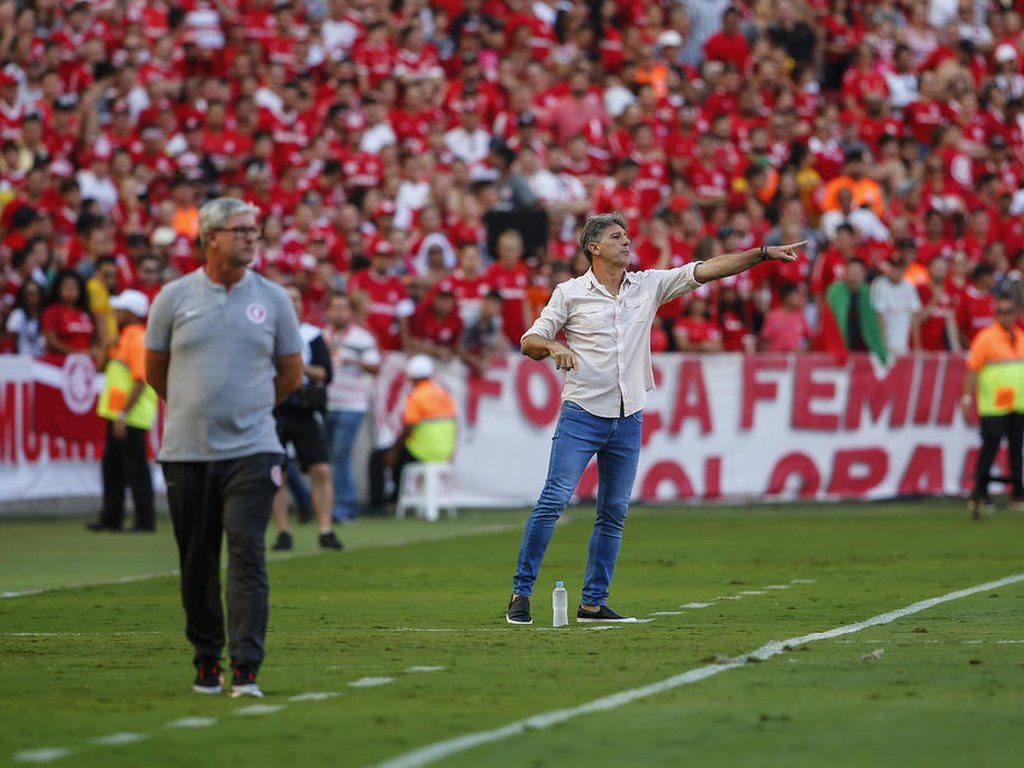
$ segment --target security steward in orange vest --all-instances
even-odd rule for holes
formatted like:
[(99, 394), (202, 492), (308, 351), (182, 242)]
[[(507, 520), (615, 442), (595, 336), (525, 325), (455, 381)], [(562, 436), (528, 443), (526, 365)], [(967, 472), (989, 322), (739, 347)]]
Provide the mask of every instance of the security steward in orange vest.
[(130, 488), (135, 512), (134, 532), (151, 532), (155, 530), (154, 494), (146, 444), (147, 434), (157, 418), (158, 403), (156, 392), (145, 381), (145, 326), (150, 302), (144, 292), (128, 289), (109, 300), (110, 306), (116, 317), (119, 333), (105, 370), (105, 384), (97, 405), (97, 414), (107, 421), (106, 440), (102, 462), (103, 510), (99, 520), (86, 524), (90, 531), (122, 531), (125, 508), (125, 491)]
[(1019, 309), (1012, 298), (1001, 296), (996, 301), (996, 321), (978, 333), (972, 342), (966, 362), (967, 369), (961, 406), (965, 419), (970, 416), (972, 402), (976, 404), (980, 422), (982, 444), (976, 466), (974, 487), (967, 503), (973, 519), (980, 519), (982, 512), (991, 509), (988, 487), (992, 465), (1004, 437), (1007, 442), (1012, 490), (1011, 502), (1012, 508), (1024, 508), (1024, 481), (1022, 477), (1022, 446), (1024, 442), (1024, 333), (1015, 323)]
[[(414, 462), (445, 462), (450, 460), (455, 450), (457, 434), (456, 421), (456, 404), (451, 395), (433, 379), (434, 363), (428, 355), (415, 355), (406, 362), (405, 374), (414, 384), (407, 398), (403, 413), (403, 428), (392, 447), (375, 451), (371, 454), (369, 467), (370, 477), (370, 508), (378, 513), (383, 511), (384, 504), (397, 502), (402, 470), (408, 464)], [(386, 492), (385, 469), (391, 469), (393, 486), (390, 492)]]

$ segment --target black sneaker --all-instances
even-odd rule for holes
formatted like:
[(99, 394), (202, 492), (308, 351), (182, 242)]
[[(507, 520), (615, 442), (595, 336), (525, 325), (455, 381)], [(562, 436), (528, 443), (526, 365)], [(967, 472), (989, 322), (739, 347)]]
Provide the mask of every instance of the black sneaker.
[(585, 610), (580, 604), (577, 613), (577, 623), (600, 622), (636, 622), (636, 618), (622, 616), (605, 605), (600, 606), (598, 610), (594, 611)]
[(102, 522), (87, 522), (85, 527), (88, 531), (95, 532), (104, 532), (108, 531), (113, 532), (121, 532), (122, 528), (117, 528), (106, 524)]
[(333, 530), (326, 533), (321, 533), (319, 536), (319, 544), (321, 548), (336, 550), (342, 550), (343, 546), (342, 542), (337, 537)]
[(276, 541), (272, 546), (272, 550), (277, 551), (283, 551), (292, 550), (293, 546), (293, 542), (291, 534), (288, 532), (280, 532)]
[(194, 692), (202, 694), (221, 694), (224, 680), (219, 659), (205, 659), (196, 663), (196, 676), (193, 687)]
[(231, 698), (248, 697), (262, 698), (263, 694), (259, 686), (256, 681), (256, 668), (244, 664), (233, 666), (233, 672), (231, 689), (229, 694)]
[(506, 614), (506, 619), (507, 623), (517, 625), (529, 625), (533, 623), (530, 607), (529, 597), (526, 596), (513, 594), (509, 603)]

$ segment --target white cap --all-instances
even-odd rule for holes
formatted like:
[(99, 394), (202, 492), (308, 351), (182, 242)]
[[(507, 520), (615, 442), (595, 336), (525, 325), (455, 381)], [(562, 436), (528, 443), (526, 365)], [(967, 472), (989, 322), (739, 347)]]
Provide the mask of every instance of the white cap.
[(994, 54), (994, 60), (998, 63), (1004, 63), (1015, 60), (1019, 57), (1016, 50), (1011, 44), (1003, 43), (996, 47)]
[(177, 239), (177, 234), (173, 228), (165, 226), (161, 226), (156, 228), (153, 232), (150, 239), (151, 244), (158, 247), (172, 245)]
[(663, 48), (668, 47), (678, 47), (683, 45), (683, 38), (679, 32), (670, 29), (661, 33), (658, 38), (658, 45)]
[(149, 299), (145, 294), (137, 290), (128, 289), (115, 296), (110, 299), (110, 305), (113, 310), (125, 310), (141, 318), (147, 317), (149, 306)]
[(409, 378), (416, 379), (430, 378), (434, 372), (434, 364), (432, 358), (426, 355), (420, 354), (411, 357), (406, 361), (405, 372)]

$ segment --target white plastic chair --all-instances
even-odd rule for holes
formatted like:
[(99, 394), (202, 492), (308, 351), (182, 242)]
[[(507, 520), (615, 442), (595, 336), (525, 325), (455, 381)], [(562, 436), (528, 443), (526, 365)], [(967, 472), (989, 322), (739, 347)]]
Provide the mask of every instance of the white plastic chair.
[(451, 487), (453, 480), (453, 465), (447, 462), (413, 462), (404, 467), (400, 481), (399, 499), (396, 508), (396, 518), (403, 518), (410, 509), (427, 520), (433, 522), (439, 520), (441, 508), (445, 510), (449, 518), (454, 518), (457, 514), (456, 506), (451, 502)]

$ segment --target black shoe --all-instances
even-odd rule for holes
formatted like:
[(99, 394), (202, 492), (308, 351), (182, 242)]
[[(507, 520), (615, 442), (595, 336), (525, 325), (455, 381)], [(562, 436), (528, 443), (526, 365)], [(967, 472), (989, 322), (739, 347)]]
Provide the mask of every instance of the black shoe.
[(233, 665), (232, 683), (230, 693), (230, 698), (249, 697), (262, 698), (263, 694), (259, 686), (256, 681), (256, 668), (245, 664)]
[(508, 624), (523, 625), (529, 625), (533, 623), (530, 607), (530, 599), (526, 596), (513, 594), (509, 603), (506, 614), (506, 620)]
[(276, 541), (272, 547), (272, 550), (277, 551), (285, 551), (292, 550), (293, 546), (293, 542), (291, 534), (288, 532), (280, 532)]
[(102, 522), (87, 522), (85, 528), (92, 532), (103, 532), (107, 531), (114, 532), (122, 532), (121, 528), (110, 526)]
[(193, 687), (194, 692), (202, 694), (221, 694), (224, 680), (219, 659), (208, 658), (196, 663), (196, 676)]
[(319, 536), (319, 544), (321, 548), (336, 550), (342, 550), (343, 546), (342, 542), (337, 537), (333, 530), (326, 533), (321, 533)]
[(624, 617), (611, 609), (605, 605), (600, 606), (598, 610), (594, 611), (585, 610), (580, 604), (577, 613), (577, 623), (598, 622), (636, 622), (636, 617)]

